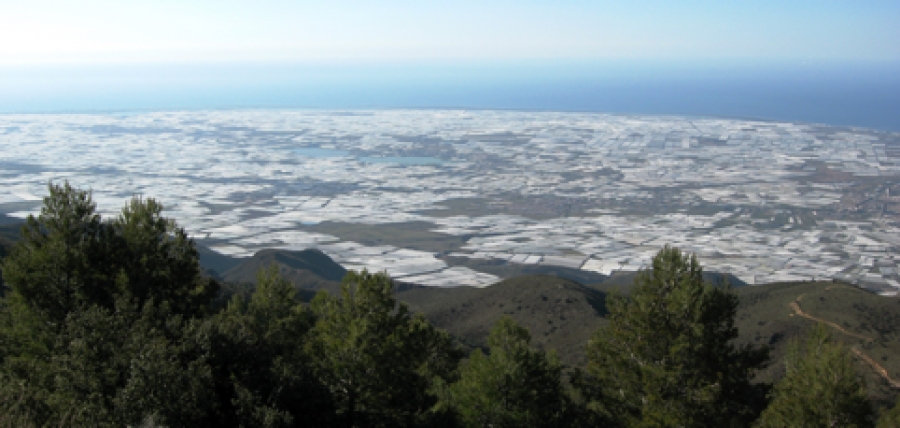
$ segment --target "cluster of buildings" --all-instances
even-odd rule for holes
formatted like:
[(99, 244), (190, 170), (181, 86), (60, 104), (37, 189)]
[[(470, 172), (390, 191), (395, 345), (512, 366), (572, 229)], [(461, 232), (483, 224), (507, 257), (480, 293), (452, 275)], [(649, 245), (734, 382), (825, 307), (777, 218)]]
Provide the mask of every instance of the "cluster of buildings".
[[(246, 258), (262, 248), (320, 249), (348, 268), (382, 269), (407, 282), (438, 286), (486, 286), (500, 278), (450, 263), (442, 255), (573, 268), (604, 273), (642, 269), (664, 244), (697, 253), (706, 270), (728, 272), (748, 283), (834, 278), (854, 282), (889, 295), (900, 289), (899, 224), (886, 212), (848, 219), (836, 215), (846, 194), (861, 183), (882, 183), (886, 193), (900, 177), (900, 135), (816, 125), (701, 118), (624, 116), (584, 113), (477, 111), (386, 110), (342, 112), (261, 110), (178, 112), (93, 115), (0, 115), (0, 213), (20, 218), (37, 212), (48, 182), (66, 180), (78, 187), (90, 189), (101, 213), (114, 216), (134, 194), (161, 199), (170, 215), (198, 239), (223, 254)], [(391, 245), (365, 245), (303, 228), (327, 221), (370, 226), (411, 221), (433, 223), (433, 232), (463, 237), (466, 244), (440, 255)], [(596, 208), (546, 219), (490, 208), (541, 196), (576, 199)], [(446, 209), (455, 200), (474, 200), (482, 209), (464, 213)]]

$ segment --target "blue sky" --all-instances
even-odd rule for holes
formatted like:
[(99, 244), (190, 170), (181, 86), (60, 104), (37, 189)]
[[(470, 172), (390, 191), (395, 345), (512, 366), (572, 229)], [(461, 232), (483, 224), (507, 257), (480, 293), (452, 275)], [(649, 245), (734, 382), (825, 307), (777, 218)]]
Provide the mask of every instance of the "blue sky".
[(102, 64), (119, 63), (306, 61), (347, 62), (379, 62), (461, 60), (551, 60), (766, 61), (792, 62), (797, 61), (879, 62), (900, 60), (900, 2), (895, 0), (737, 1), (577, 1), (565, 0), (525, 1), (333, 0), (312, 2), (299, 0), (158, 0), (148, 1), (126, 0), (48, 0), (4, 1), (0, 21), (0, 63), (7, 66), (58, 63)]
[(714, 115), (767, 118), (870, 127), (900, 131), (900, 0), (669, 0), (665, 1), (483, 0), (321, 0), (0, 0), (0, 112), (97, 111), (226, 108), (481, 108), (600, 111), (617, 113)]

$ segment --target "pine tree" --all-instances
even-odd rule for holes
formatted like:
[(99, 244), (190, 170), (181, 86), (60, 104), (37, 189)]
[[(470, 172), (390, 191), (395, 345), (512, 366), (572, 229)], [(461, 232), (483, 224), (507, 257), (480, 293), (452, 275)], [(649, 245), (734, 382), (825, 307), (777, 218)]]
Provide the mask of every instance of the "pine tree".
[(185, 338), (193, 323), (190, 319), (205, 314), (218, 285), (201, 277), (194, 243), (173, 222), (161, 217), (162, 206), (151, 200), (134, 199), (116, 222), (102, 221), (89, 192), (65, 185), (51, 185), (39, 217), (30, 216), (11, 255), (3, 261), (3, 271), (9, 290), (0, 303), (0, 373), (0, 412), (22, 423), (38, 425), (115, 426), (135, 424), (149, 417), (167, 424), (181, 426), (203, 424), (212, 384), (203, 354)]
[(196, 335), (203, 348), (209, 350), (209, 361), (216, 379), (221, 419), (215, 421), (215, 426), (251, 426), (266, 427), (289, 426), (328, 426), (333, 413), (329, 393), (312, 375), (310, 361), (304, 350), (313, 322), (313, 315), (298, 301), (296, 288), (278, 274), (278, 268), (274, 266), (258, 271), (256, 288), (247, 303), (241, 297), (235, 297), (222, 312), (211, 317), (198, 331)]
[(340, 297), (332, 297), (323, 291), (316, 296), (311, 305), (317, 320), (307, 347), (316, 373), (321, 382), (327, 386), (334, 400), (337, 413), (346, 426), (408, 426), (425, 421), (429, 410), (437, 401), (431, 390), (435, 378), (447, 379), (451, 376), (459, 357), (447, 334), (434, 328), (420, 315), (412, 315), (406, 305), (397, 303), (393, 296), (393, 281), (384, 273), (371, 274), (365, 271), (359, 272), (349, 271), (342, 283)]
[(899, 398), (897, 404), (891, 409), (884, 411), (879, 419), (877, 424), (877, 428), (900, 428), (900, 400)]
[(735, 346), (732, 341), (739, 335), (733, 323), (739, 299), (728, 288), (715, 286), (704, 281), (701, 268), (695, 256), (683, 254), (678, 249), (666, 246), (652, 259), (652, 269), (638, 273), (631, 296), (612, 295), (608, 298), (609, 324), (596, 332), (587, 346), (589, 385), (586, 395), (591, 398), (590, 406), (599, 413), (626, 426), (726, 426), (753, 419), (754, 409), (748, 405), (756, 388), (749, 383), (753, 373), (767, 361), (767, 350)]
[(111, 222), (102, 220), (88, 191), (75, 189), (66, 182), (62, 185), (50, 185), (39, 217), (30, 216), (22, 229), (22, 238), (3, 262), (4, 280), (13, 293), (18, 294), (26, 305), (53, 325), (60, 325), (70, 313), (96, 305), (112, 310), (119, 297), (125, 296), (140, 308), (148, 301), (169, 305), (176, 313), (192, 316), (204, 311), (218, 292), (218, 284), (200, 275), (198, 254), (193, 241), (171, 220), (162, 217), (163, 206), (153, 199), (133, 198), (118, 218)]
[(116, 275), (114, 263), (110, 263), (109, 250), (115, 247), (110, 228), (102, 222), (89, 192), (74, 189), (67, 182), (61, 186), (49, 184), (49, 193), (38, 217), (29, 216), (21, 231), (21, 239), (3, 263), (4, 280), (13, 293), (17, 293), (25, 304), (52, 325), (62, 325), (68, 313), (95, 303), (111, 309), (115, 302)]
[(872, 426), (874, 417), (872, 406), (868, 399), (863, 381), (855, 369), (852, 357), (844, 346), (833, 341), (825, 326), (818, 325), (804, 342), (794, 340), (790, 345), (785, 363), (786, 375), (775, 385), (772, 401), (760, 417), (757, 427), (865, 427)]
[(175, 221), (162, 216), (163, 205), (154, 199), (135, 197), (122, 210), (120, 216), (110, 223), (114, 240), (109, 241), (116, 246), (108, 251), (107, 262), (116, 266), (120, 282), (126, 285), (125, 293), (140, 307), (145, 301), (166, 302), (177, 313), (193, 316), (204, 312), (218, 291), (218, 283), (200, 275), (199, 257), (195, 244)]
[(451, 385), (444, 394), (444, 403), (458, 414), (463, 426), (470, 427), (537, 427), (570, 426), (566, 414), (568, 402), (562, 380), (562, 367), (554, 353), (547, 354), (530, 348), (530, 333), (511, 319), (505, 316), (496, 323), (489, 336), (490, 353), (486, 356), (477, 348), (461, 367), (459, 380)]

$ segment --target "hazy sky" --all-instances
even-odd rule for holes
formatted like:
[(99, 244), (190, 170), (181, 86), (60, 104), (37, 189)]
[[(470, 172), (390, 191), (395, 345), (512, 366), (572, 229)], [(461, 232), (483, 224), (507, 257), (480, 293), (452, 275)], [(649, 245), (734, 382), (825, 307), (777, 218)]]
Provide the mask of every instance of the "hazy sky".
[(776, 60), (802, 61), (809, 60), (862, 61), (900, 60), (900, 0), (835, 0), (599, 1), (544, 0), (538, 1), (325, 0), (316, 2), (297, 0), (156, 0), (150, 1), (122, 0), (0, 0), (0, 64), (159, 62), (287, 60), (335, 60), (364, 61), (479, 59)]

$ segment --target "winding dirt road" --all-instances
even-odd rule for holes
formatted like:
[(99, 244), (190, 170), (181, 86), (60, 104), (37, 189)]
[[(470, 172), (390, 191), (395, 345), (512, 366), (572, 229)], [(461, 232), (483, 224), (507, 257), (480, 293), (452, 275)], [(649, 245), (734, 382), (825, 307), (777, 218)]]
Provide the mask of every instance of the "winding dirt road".
[[(806, 294), (801, 294), (796, 300), (790, 303), (790, 307), (794, 311), (794, 315), (825, 324), (846, 335), (863, 340), (867, 342), (873, 342), (872, 338), (849, 331), (845, 329), (836, 323), (813, 316), (803, 311), (799, 303)], [(849, 349), (859, 358), (866, 363), (893, 388), (900, 388), (900, 380), (893, 379), (886, 369), (869, 356), (860, 350), (856, 344)], [(828, 286), (825, 290), (830, 290), (834, 288), (845, 288), (838, 286)]]

